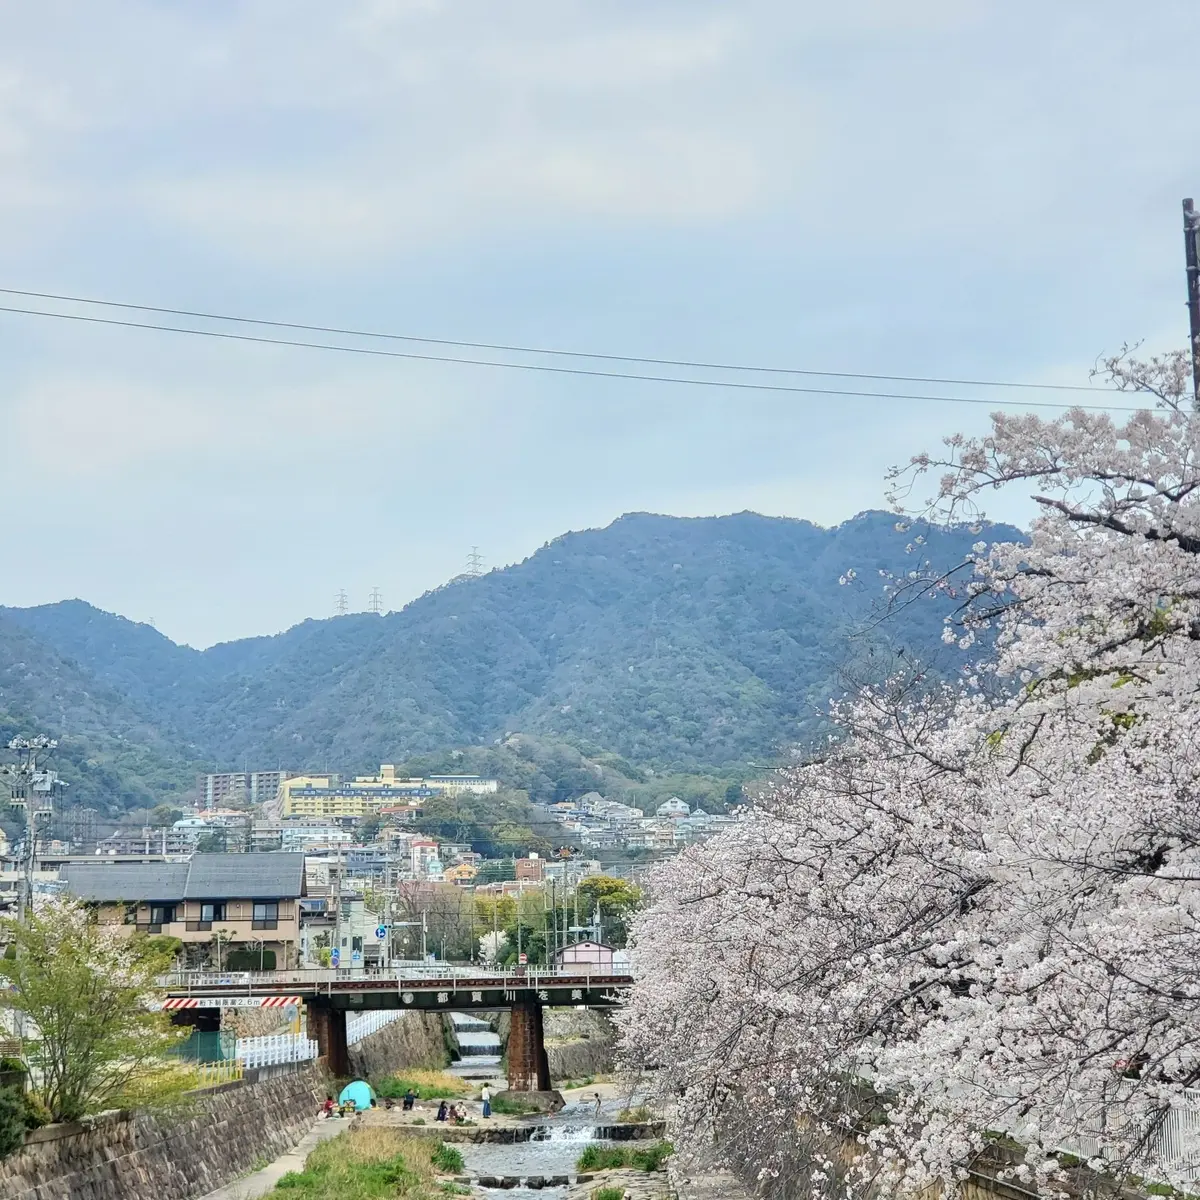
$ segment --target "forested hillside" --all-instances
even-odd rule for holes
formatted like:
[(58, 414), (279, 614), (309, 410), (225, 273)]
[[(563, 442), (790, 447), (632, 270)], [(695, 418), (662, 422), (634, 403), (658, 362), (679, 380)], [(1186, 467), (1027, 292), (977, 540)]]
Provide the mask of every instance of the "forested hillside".
[[(921, 600), (879, 624), (885, 605), (881, 572), (903, 575), (926, 559), (942, 568), (961, 562), (974, 540), (1020, 538), (1009, 527), (924, 530), (920, 545), (886, 513), (867, 513), (830, 530), (799, 520), (745, 514), (692, 520), (633, 513), (602, 529), (564, 535), (516, 566), (446, 585), (394, 613), (306, 621), (282, 634), (221, 645), (202, 652), (176, 645), (156, 631), (76, 601), (0, 613), (57, 664), (53, 675), (33, 672), (20, 696), (6, 689), (0, 703), (22, 702), (24, 711), (58, 728), (54, 696), (88, 694), (97, 728), (111, 723), (124, 739), (165, 747), (174, 761), (359, 770), (456, 746), (489, 745), (516, 731), (574, 742), (659, 771), (707, 770), (770, 757), (819, 730), (828, 699), (842, 690), (845, 666), (861, 677), (882, 673), (897, 650), (925, 659), (941, 657), (940, 634), (948, 600)], [(850, 568), (856, 577), (848, 586), (838, 581)]]
[(187, 789), (194, 782), (196, 765), (174, 739), (165, 735), (138, 703), (97, 678), (78, 663), (55, 652), (46, 642), (0, 613), (0, 746), (19, 734), (48, 731), (61, 740), (53, 762), (69, 785), (67, 803), (108, 809), (147, 806)]

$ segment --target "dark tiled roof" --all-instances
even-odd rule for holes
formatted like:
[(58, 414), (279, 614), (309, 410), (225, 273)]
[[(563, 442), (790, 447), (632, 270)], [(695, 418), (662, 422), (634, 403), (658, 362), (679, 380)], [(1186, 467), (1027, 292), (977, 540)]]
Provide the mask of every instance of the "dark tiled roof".
[(185, 898), (202, 900), (232, 898), (259, 899), (295, 898), (304, 892), (304, 853), (274, 853), (196, 854), (191, 858)]
[(62, 876), (69, 892), (81, 899), (94, 902), (211, 900), (230, 899), (282, 899), (299, 897), (304, 892), (304, 855), (300, 853), (252, 853), (248, 854), (195, 854), (188, 863), (109, 864), (71, 864), (63, 867)]
[(85, 901), (175, 901), (183, 899), (188, 873), (188, 863), (126, 863), (122, 864), (68, 864), (60, 871), (70, 893)]

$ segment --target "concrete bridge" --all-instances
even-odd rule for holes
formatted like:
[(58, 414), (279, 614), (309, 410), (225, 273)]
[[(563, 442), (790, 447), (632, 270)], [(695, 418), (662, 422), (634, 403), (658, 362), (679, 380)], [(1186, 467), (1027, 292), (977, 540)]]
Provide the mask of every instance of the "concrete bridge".
[(276, 1007), (305, 1004), (309, 1031), (334, 1076), (349, 1075), (346, 1014), (381, 1009), (433, 1012), (509, 1010), (511, 1015), (508, 1055), (509, 1090), (546, 1092), (552, 1087), (544, 1044), (542, 1010), (544, 1006), (583, 1006), (600, 1009), (617, 1007), (634, 981), (628, 974), (593, 974), (541, 968), (519, 968), (501, 971), (439, 963), (373, 971), (337, 969), (259, 972), (177, 972), (161, 979), (165, 1008), (178, 1013), (181, 1020), (199, 1027), (219, 1024), (220, 1009), (231, 1007)]

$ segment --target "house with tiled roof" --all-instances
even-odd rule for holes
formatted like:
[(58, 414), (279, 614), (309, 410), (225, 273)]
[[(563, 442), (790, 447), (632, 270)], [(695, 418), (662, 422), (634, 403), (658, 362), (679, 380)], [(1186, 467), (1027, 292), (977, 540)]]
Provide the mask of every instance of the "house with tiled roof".
[(256, 853), (240, 854), (196, 853), (188, 861), (140, 863), (70, 863), (61, 869), (66, 891), (95, 909), (99, 921), (124, 927), (130, 932), (177, 937), (183, 944), (186, 963), (232, 969), (285, 968), (298, 964), (300, 941), (300, 898), (306, 894), (303, 853)]

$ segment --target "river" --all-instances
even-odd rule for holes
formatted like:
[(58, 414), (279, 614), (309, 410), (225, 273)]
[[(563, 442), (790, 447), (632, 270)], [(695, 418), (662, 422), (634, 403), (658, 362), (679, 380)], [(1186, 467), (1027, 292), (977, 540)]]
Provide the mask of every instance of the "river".
[[(577, 1101), (555, 1115), (528, 1118), (532, 1133), (530, 1140), (511, 1144), (459, 1144), (468, 1173), (474, 1177), (486, 1176), (529, 1177), (567, 1176), (574, 1180), (577, 1159), (588, 1145), (608, 1146), (617, 1144), (596, 1136), (599, 1126), (613, 1123), (625, 1102), (617, 1098), (602, 1100), (599, 1114), (593, 1102)], [(472, 1015), (451, 1013), (462, 1058), (450, 1067), (451, 1072), (475, 1084), (490, 1082), (497, 1091), (507, 1086), (501, 1070), (500, 1038), (486, 1022)], [(568, 1187), (477, 1189), (485, 1197), (508, 1197), (512, 1200), (550, 1200), (567, 1196)]]

